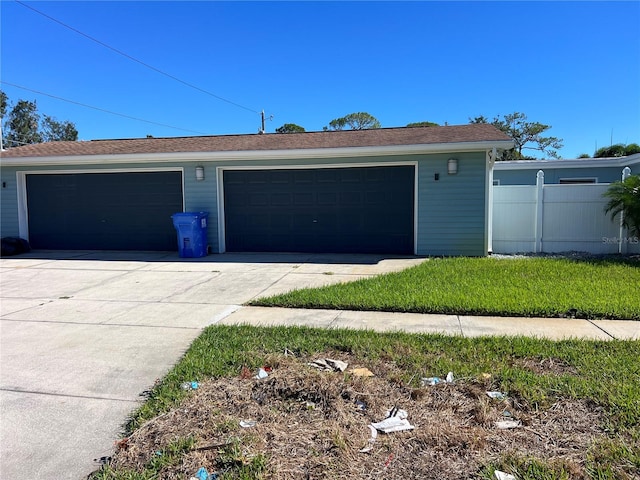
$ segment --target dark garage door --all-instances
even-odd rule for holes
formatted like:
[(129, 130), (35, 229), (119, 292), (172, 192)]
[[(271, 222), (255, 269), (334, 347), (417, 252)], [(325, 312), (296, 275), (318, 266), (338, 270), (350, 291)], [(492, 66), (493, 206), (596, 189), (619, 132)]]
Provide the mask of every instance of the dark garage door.
[(129, 173), (37, 174), (30, 174), (26, 176), (29, 237), (32, 248), (51, 249), (147, 250), (177, 250), (177, 240), (171, 217), (172, 213), (183, 211), (182, 177), (181, 172), (136, 172)]
[(361, 253), (385, 253), (414, 254), (414, 166), (396, 166), (390, 167), (300, 169), (224, 171), (224, 192), (226, 251), (245, 251)]

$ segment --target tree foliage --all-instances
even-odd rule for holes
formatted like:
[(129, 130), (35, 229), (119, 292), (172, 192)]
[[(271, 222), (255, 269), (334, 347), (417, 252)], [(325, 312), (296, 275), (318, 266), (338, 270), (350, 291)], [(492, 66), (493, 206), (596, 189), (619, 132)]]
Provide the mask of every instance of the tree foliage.
[(275, 132), (278, 133), (296, 133), (305, 132), (305, 131), (304, 127), (291, 123), (286, 123), (280, 127), (276, 128)]
[(635, 154), (640, 152), (640, 145), (633, 143), (628, 145), (620, 144), (615, 144), (608, 147), (604, 147), (597, 149), (594, 154), (594, 158), (619, 157), (627, 156)]
[(514, 140), (515, 146), (513, 150), (504, 152), (500, 160), (509, 160), (530, 159), (534, 157), (524, 155), (523, 150), (533, 150), (538, 151), (550, 157), (559, 158), (557, 150), (563, 147), (563, 140), (559, 138), (551, 136), (543, 136), (544, 133), (552, 127), (538, 122), (530, 122), (525, 114), (519, 112), (515, 112), (511, 114), (505, 115), (501, 118), (499, 116), (490, 121), (485, 116), (478, 116), (472, 119), (470, 117), (470, 123), (474, 124), (480, 123), (491, 124), (508, 135)]
[(338, 118), (331, 121), (328, 126), (323, 127), (323, 130), (334, 130), (334, 131), (347, 129), (356, 130), (373, 129), (380, 128), (381, 126), (380, 122), (374, 117), (368, 113), (364, 112), (358, 112), (349, 114), (343, 117)]
[(438, 123), (426, 121), (421, 121), (423, 122), (415, 122), (407, 124), (406, 127), (422, 127), (426, 126), (427, 127), (436, 126), (440, 126)]
[(623, 212), (623, 225), (628, 228), (631, 235), (640, 236), (640, 175), (631, 175), (623, 181), (613, 182), (604, 194), (609, 200), (605, 207), (605, 212), (610, 214), (612, 219), (616, 217), (619, 213)]
[(76, 141), (78, 137), (78, 132), (74, 124), (69, 121), (59, 121), (48, 115), (41, 115), (38, 111), (36, 101), (19, 100), (11, 108), (6, 94), (0, 90), (0, 111), (2, 119), (3, 146), (8, 148), (28, 144), (65, 140)]

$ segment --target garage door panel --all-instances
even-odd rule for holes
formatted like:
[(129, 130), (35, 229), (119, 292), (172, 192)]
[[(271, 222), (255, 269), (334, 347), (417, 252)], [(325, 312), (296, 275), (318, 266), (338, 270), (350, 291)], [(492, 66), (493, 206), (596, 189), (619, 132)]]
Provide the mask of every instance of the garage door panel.
[(176, 236), (170, 216), (183, 210), (182, 197), (182, 172), (125, 172), (119, 173), (27, 174), (27, 201), (30, 242), (34, 248), (55, 249), (164, 250), (177, 250)]
[[(409, 166), (389, 167), (334, 168), (242, 171), (224, 171), (223, 178), (225, 213), (226, 251), (281, 251), (320, 252), (413, 253), (414, 207), (414, 166)], [(268, 196), (268, 202), (245, 201), (259, 196)]]

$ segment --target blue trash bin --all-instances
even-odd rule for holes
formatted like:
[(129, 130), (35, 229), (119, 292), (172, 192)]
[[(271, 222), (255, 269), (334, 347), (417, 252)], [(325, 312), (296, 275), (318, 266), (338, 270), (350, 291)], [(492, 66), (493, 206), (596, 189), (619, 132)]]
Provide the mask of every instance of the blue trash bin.
[(172, 215), (173, 223), (177, 233), (179, 257), (183, 258), (197, 258), (207, 256), (207, 236), (208, 212), (185, 212), (183, 213), (177, 213)]

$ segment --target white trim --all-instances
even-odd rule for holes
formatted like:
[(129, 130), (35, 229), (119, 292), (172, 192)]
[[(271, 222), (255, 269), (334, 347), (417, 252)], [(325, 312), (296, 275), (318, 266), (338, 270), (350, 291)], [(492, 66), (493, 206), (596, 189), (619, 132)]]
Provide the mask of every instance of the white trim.
[[(563, 184), (565, 185), (570, 184), (590, 184), (599, 183), (597, 177), (563, 177), (558, 179), (558, 184)], [(568, 183), (563, 183), (563, 181), (567, 182)]]
[(492, 253), (493, 248), (492, 244), (493, 238), (493, 168), (496, 162), (497, 153), (495, 149), (486, 151), (485, 176), (485, 226), (484, 245), (485, 255)]
[(640, 153), (625, 157), (619, 157), (580, 159), (535, 160), (498, 161), (495, 165), (495, 169), (500, 171), (509, 170), (544, 169), (542, 170), (561, 168), (577, 168), (622, 167), (632, 165), (640, 164)]
[(224, 195), (223, 178), (223, 167), (216, 167), (217, 194), (218, 226), (218, 253), (222, 253), (226, 252), (226, 238), (225, 215)]
[(19, 237), (29, 240), (29, 216), (27, 198), (27, 188), (26, 176), (30, 175), (73, 174), (110, 173), (133, 173), (156, 172), (179, 172), (181, 176), (182, 202), (182, 209), (184, 212), (185, 204), (185, 176), (183, 167), (162, 167), (158, 168), (143, 168), (121, 169), (71, 169), (49, 170), (31, 170), (25, 171), (21, 170), (16, 172), (17, 188), (18, 223)]
[(382, 162), (374, 163), (368, 162), (364, 163), (320, 164), (305, 165), (249, 166), (220, 166), (216, 167), (218, 203), (218, 253), (226, 253), (226, 247), (225, 214), (224, 201), (224, 172), (227, 170), (260, 170), (311, 169), (344, 168), (366, 168), (384, 166), (414, 166), (414, 223), (413, 227), (414, 233), (414, 255), (417, 255), (417, 244), (418, 214), (417, 210), (418, 202), (418, 161), (404, 161), (402, 162)]
[(502, 149), (509, 149), (513, 147), (513, 141), (481, 141), (477, 142), (466, 142), (408, 145), (326, 148), (259, 150), (232, 151), (188, 152), (172, 152), (125, 154), (76, 155), (66, 156), (36, 157), (1, 157), (0, 162), (3, 166), (31, 166), (104, 164), (135, 163), (157, 163), (199, 161), (223, 161), (228, 162), (246, 160), (279, 160), (294, 159), (299, 160), (310, 159), (388, 156), (415, 154), (426, 154), (482, 151), (493, 148)]

